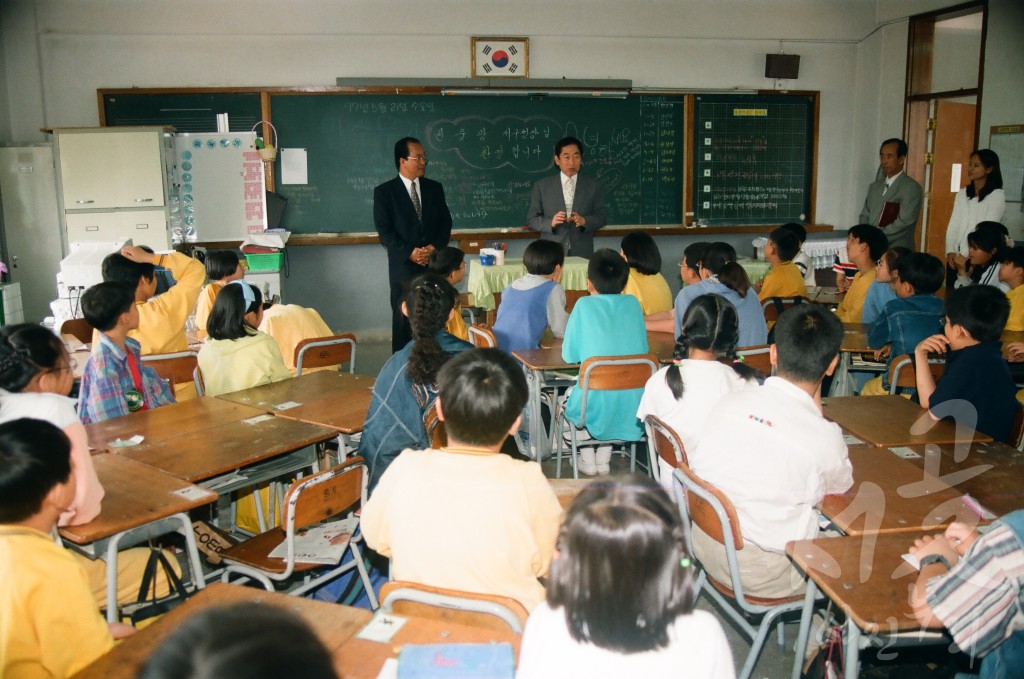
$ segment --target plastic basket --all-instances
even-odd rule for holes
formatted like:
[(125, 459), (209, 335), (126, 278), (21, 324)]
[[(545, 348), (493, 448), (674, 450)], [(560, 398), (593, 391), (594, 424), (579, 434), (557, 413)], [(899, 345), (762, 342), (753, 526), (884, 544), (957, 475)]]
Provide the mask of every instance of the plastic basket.
[(284, 252), (264, 254), (245, 254), (249, 271), (269, 271), (278, 270), (282, 268), (284, 256)]

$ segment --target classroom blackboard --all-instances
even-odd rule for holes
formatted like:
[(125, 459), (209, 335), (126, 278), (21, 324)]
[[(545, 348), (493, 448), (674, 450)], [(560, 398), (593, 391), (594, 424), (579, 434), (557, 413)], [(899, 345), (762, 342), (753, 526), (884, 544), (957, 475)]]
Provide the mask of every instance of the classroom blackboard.
[[(576, 136), (585, 144), (583, 173), (598, 177), (606, 187), (609, 225), (682, 224), (683, 218), (685, 103), (684, 96), (632, 96), (622, 99), (515, 96), (376, 95), (372, 94), (272, 94), (271, 114), (283, 153), (275, 165), (276, 192), (288, 199), (282, 226), (294, 232), (373, 232), (372, 201), (373, 187), (396, 176), (393, 154), (394, 142), (405, 135), (422, 140), (429, 159), (426, 175), (444, 185), (455, 229), (516, 228), (525, 224), (532, 185), (539, 179), (557, 172), (552, 160), (555, 141), (566, 135)], [(307, 184), (288, 184), (288, 172), (282, 174), (281, 161), (291, 149), (305, 149)]]
[(261, 118), (260, 93), (161, 93), (112, 91), (102, 93), (103, 121), (106, 126), (174, 126), (179, 133), (217, 132), (216, 117), (217, 113), (229, 113), (229, 131), (236, 132), (250, 131)]
[(709, 225), (726, 224), (775, 224), (810, 221), (814, 181), (814, 132), (816, 124), (816, 104), (814, 95), (698, 95), (694, 97), (692, 197), (693, 219)]

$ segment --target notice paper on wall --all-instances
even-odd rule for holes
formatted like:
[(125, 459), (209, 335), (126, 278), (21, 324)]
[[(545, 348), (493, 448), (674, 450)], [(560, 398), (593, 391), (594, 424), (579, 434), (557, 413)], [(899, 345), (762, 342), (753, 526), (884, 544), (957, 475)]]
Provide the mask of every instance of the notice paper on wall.
[(307, 173), (307, 150), (304, 148), (283, 148), (280, 150), (281, 156), (281, 184), (305, 185), (308, 184)]

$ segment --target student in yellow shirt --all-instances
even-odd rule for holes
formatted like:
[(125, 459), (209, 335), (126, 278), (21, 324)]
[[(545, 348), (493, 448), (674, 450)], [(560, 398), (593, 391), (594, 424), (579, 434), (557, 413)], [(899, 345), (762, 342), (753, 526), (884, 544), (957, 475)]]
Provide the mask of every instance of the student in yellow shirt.
[(1008, 250), (1007, 257), (1002, 263), (998, 274), (999, 280), (1009, 286), (1010, 290), (1007, 294), (1010, 304), (1010, 311), (1005, 330), (1010, 331), (1024, 331), (1024, 246), (1016, 246)]
[(107, 624), (101, 616), (89, 588), (84, 571), (71, 555), (55, 543), (51, 534), (61, 514), (74, 501), (76, 481), (71, 472), (70, 441), (62, 431), (50, 423), (32, 419), (18, 419), (0, 425), (0, 676), (9, 679), (70, 676), (109, 650), (114, 640), (134, 633), (134, 629), (120, 623)]
[(888, 248), (888, 240), (882, 230), (872, 225), (860, 224), (852, 227), (848, 230), (847, 251), (849, 259), (857, 268), (857, 272), (850, 283), (844, 297), (836, 311), (838, 318), (845, 323), (861, 323), (865, 299), (870, 288), (876, 277), (877, 262), (885, 253)]
[[(434, 251), (429, 255), (428, 267), (429, 271), (442, 277), (454, 288), (464, 279), (466, 270), (465, 253), (459, 248), (449, 246)], [(456, 289), (453, 312), (445, 328), (448, 333), (467, 342), (469, 338), (467, 326), (462, 316), (462, 311), (460, 295)]]
[(806, 296), (807, 292), (802, 271), (791, 261), (801, 249), (797, 235), (786, 229), (778, 228), (771, 233), (765, 248), (765, 257), (772, 266), (771, 270), (758, 285), (758, 296), (761, 301), (775, 297), (785, 298), (789, 297)]
[(208, 335), (206, 327), (210, 312), (217, 294), (223, 286), (232, 281), (242, 279), (245, 274), (238, 253), (233, 250), (207, 250), (205, 264), (206, 276), (211, 282), (203, 288), (195, 307), (196, 336), (201, 340), (205, 340)]

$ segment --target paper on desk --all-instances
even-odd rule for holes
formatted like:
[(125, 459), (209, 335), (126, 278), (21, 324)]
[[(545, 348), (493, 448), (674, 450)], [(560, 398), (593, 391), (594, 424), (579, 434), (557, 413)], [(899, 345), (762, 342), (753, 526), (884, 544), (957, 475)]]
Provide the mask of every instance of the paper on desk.
[(210, 491), (206, 489), (196, 486), (190, 486), (173, 492), (173, 494), (187, 500), (199, 500), (204, 499), (209, 496)]
[(381, 668), (376, 678), (377, 679), (398, 679), (398, 662), (397, 658), (387, 658)]
[(843, 434), (843, 440), (846, 445), (859, 445), (865, 442), (852, 434)]
[(113, 441), (109, 442), (110, 446), (115, 448), (130, 447), (139, 445), (146, 438), (141, 435), (136, 435), (126, 439), (121, 439), (119, 438)]
[(238, 472), (233, 473), (218, 477), (199, 483), (198, 485), (209, 490), (214, 490), (238, 482), (246, 481), (248, 477)]
[(286, 410), (297, 407), (303, 405), (299, 402), (291, 401), (280, 403), (273, 406), (275, 410), (281, 411)]
[(906, 446), (897, 446), (888, 448), (891, 452), (904, 459), (908, 459), (921, 458), (921, 455), (912, 449)]
[(242, 424), (254, 425), (258, 424), (262, 422), (274, 419), (274, 416), (270, 414), (263, 414), (255, 416), (242, 420)]
[(407, 619), (403, 617), (378, 612), (374, 617), (356, 636), (361, 639), (383, 643), (390, 641), (394, 634), (406, 623)]

